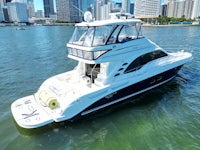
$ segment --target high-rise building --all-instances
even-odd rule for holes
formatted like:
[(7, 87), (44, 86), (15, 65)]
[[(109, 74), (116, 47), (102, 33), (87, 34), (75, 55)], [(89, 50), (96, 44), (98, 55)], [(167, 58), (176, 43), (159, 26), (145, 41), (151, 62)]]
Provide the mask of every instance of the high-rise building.
[(175, 17), (177, 18), (181, 18), (181, 17), (186, 15), (184, 15), (185, 5), (185, 1), (182, 0), (182, 1), (177, 2), (177, 6), (176, 15)]
[(193, 19), (199, 17), (200, 17), (200, 0), (194, 0), (193, 11), (191, 17)]
[(160, 12), (161, 16), (167, 16), (167, 3), (166, 5), (165, 3), (161, 5), (161, 9)]
[(160, 8), (160, 0), (135, 0), (135, 8), (134, 13), (136, 18), (154, 18), (159, 16)]
[(114, 5), (108, 0), (96, 0), (95, 11), (95, 15), (96, 13), (95, 18), (97, 20), (104, 20), (109, 19), (109, 12), (110, 14)]
[[(194, 1), (192, 0), (185, 0), (185, 5), (184, 14), (186, 19), (190, 19), (192, 17), (192, 13)], [(200, 9), (200, 8), (199, 7), (199, 9)]]
[(53, 0), (43, 0), (44, 8), (44, 13), (45, 17), (49, 18), (51, 16), (49, 15), (54, 15), (55, 13), (54, 9), (54, 5)]
[(4, 5), (0, 5), (0, 21), (1, 23), (4, 19), (3, 13), (3, 9), (2, 6)]
[(89, 8), (94, 7), (95, 1), (96, 0), (80, 0), (80, 8), (83, 12), (83, 13), (87, 11), (89, 10), (87, 9), (91, 9)]
[(38, 18), (43, 18), (44, 17), (43, 12), (42, 10), (37, 10), (35, 13), (35, 17)]
[(121, 10), (121, 6), (122, 4), (121, 3), (111, 2), (111, 12), (114, 13), (122, 11)]
[(134, 3), (131, 3), (130, 6), (130, 14), (134, 14)]
[(95, 0), (79, 0), (79, 10), (80, 8), (79, 15), (82, 16), (83, 16), (86, 11), (90, 11), (92, 14), (94, 18), (94, 10), (95, 4)]
[(0, 0), (0, 5), (3, 6), (4, 6), (4, 0)]
[(28, 18), (27, 5), (24, 3), (14, 2), (11, 2), (7, 3), (9, 17), (10, 21), (17, 22), (29, 22)]
[(35, 11), (34, 4), (33, 0), (27, 0), (27, 6), (29, 18), (31, 18), (35, 16)]
[(9, 17), (8, 10), (5, 6), (3, 9), (4, 21), (5, 22), (9, 22)]
[(23, 3), (27, 3), (27, 0), (12, 0), (12, 2), (16, 2)]
[(174, 1), (168, 2), (167, 6), (168, 6), (167, 16), (170, 17), (180, 18), (184, 16), (186, 19), (190, 19), (192, 15), (193, 5), (194, 1), (192, 0), (181, 0), (179, 1)]
[(122, 0), (122, 10), (126, 13), (130, 13), (130, 0)]
[(81, 17), (80, 13), (81, 11), (79, 5), (79, 1), (77, 0), (56, 0), (57, 17), (57, 19), (61, 21), (72, 22), (79, 22), (81, 21)]
[(97, 20), (101, 20), (101, 8), (103, 5), (103, 1), (101, 0), (96, 0), (95, 9), (95, 19)]
[(6, 4), (7, 3), (13, 1), (11, 0), (0, 0), (0, 4), (1, 6), (5, 6)]
[(5, 0), (6, 2), (7, 3), (13, 1), (11, 0)]
[(101, 8), (101, 20), (105, 20), (109, 19), (109, 14), (111, 11), (111, 3), (109, 2), (105, 3)]
[(173, 2), (168, 2), (167, 5), (167, 9), (168, 7), (167, 12), (167, 16), (170, 17), (174, 17), (175, 15), (175, 10), (176, 2), (172, 1)]
[(166, 4), (170, 2), (176, 2), (176, 0), (164, 0), (165, 5)]

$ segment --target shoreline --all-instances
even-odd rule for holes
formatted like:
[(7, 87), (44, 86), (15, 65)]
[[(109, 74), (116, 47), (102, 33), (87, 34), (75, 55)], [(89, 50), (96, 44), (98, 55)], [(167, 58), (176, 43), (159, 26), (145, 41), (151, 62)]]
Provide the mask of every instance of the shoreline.
[(0, 27), (11, 27), (9, 26), (13, 27), (11, 26), (15, 27), (19, 27), (34, 26), (72, 26), (76, 24), (74, 23), (59, 23), (45, 24), (29, 24), (21, 23), (17, 24), (13, 23), (0, 23)]
[(192, 26), (200, 26), (200, 24), (172, 24), (162, 25), (158, 25), (146, 24), (142, 24), (143, 27), (179, 27)]
[[(24, 23), (19, 24), (11, 23), (0, 23), (0, 27), (10, 27), (8, 26), (19, 27), (34, 26), (73, 26), (76, 24), (74, 23), (60, 23), (44, 24), (28, 24), (28, 25)], [(177, 27), (192, 26), (200, 26), (200, 22), (199, 24), (171, 24), (163, 25), (147, 24), (142, 24), (143, 27)]]

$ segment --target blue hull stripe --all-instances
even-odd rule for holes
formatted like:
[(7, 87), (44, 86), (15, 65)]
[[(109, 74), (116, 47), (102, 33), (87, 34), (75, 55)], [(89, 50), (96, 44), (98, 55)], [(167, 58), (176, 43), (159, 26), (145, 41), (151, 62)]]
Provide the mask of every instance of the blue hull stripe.
[(111, 105), (117, 103), (126, 99), (137, 95), (154, 88), (163, 84), (169, 81), (174, 78), (182, 66), (180, 66), (162, 73), (155, 76), (139, 82), (135, 84), (129, 86), (120, 90), (115, 92), (111, 95), (106, 96), (93, 104), (87, 108), (83, 111), (82, 111), (81, 115), (86, 115), (90, 113), (101, 109)]

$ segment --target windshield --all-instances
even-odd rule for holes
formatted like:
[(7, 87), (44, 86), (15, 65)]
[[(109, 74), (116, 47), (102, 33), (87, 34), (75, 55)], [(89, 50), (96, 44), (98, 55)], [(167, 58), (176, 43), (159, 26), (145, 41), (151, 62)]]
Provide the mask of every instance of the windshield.
[(76, 27), (72, 36), (69, 42), (70, 43), (72, 43), (78, 45), (83, 45), (83, 43), (85, 40), (85, 36), (88, 28), (86, 27)]
[(70, 39), (69, 43), (76, 44), (76, 45), (91, 46), (96, 46), (105, 45), (106, 42), (114, 27), (115, 26), (109, 25), (105, 26), (101, 26), (91, 27), (93, 26), (88, 27), (84, 27), (78, 26), (76, 27), (71, 39)]
[(140, 23), (136, 23), (132, 25), (114, 25), (94, 26), (76, 26), (76, 27), (71, 39), (70, 39), (69, 43), (77, 45), (86, 46), (90, 47), (93, 46), (101, 46), (107, 44), (121, 43), (128, 42), (128, 41), (140, 38), (142, 38), (141, 24)]
[(118, 36), (118, 42), (123, 43), (121, 42), (126, 42), (131, 40), (136, 39), (143, 37), (142, 34), (141, 27), (139, 23), (137, 23), (133, 26), (134, 25), (124, 25), (121, 30)]

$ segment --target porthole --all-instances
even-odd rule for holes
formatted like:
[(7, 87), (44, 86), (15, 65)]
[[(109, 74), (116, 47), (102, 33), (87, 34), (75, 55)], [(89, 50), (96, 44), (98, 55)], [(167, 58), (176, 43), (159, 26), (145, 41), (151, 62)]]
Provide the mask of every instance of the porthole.
[(121, 66), (124, 66), (128, 64), (129, 63), (125, 63)]
[(116, 73), (118, 74), (115, 74), (115, 77), (120, 75), (120, 73)]
[(120, 71), (124, 69), (125, 68), (121, 68), (117, 71)]

